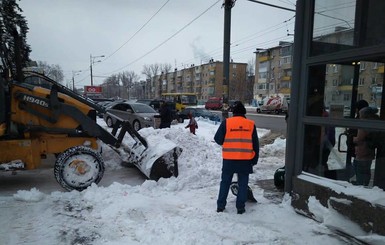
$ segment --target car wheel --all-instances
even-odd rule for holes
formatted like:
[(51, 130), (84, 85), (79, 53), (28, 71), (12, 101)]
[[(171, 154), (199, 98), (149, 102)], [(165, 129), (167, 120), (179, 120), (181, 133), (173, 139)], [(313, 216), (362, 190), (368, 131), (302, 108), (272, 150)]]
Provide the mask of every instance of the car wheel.
[(258, 107), (257, 112), (257, 113), (261, 113), (261, 111)]
[(137, 120), (136, 119), (133, 123), (133, 128), (137, 131), (141, 129), (141, 125), (139, 121)]
[(179, 123), (183, 123), (184, 121), (185, 120), (181, 117), (179, 117), (178, 120)]
[(111, 117), (107, 117), (106, 119), (106, 123), (108, 127), (113, 127), (113, 119)]

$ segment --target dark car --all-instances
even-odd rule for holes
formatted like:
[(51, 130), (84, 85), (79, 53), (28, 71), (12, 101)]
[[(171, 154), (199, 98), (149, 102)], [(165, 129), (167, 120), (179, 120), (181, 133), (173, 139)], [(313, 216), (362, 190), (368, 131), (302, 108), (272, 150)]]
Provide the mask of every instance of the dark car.
[(237, 100), (229, 100), (228, 103), (228, 111), (232, 112), (234, 107), (235, 103)]
[(208, 119), (213, 121), (220, 122), (221, 120), (220, 116), (217, 114), (207, 110), (203, 108), (188, 107), (177, 113), (179, 123), (183, 123), (184, 120), (189, 119), (188, 116), (188, 115), (191, 111), (192, 116), (195, 117), (200, 117)]

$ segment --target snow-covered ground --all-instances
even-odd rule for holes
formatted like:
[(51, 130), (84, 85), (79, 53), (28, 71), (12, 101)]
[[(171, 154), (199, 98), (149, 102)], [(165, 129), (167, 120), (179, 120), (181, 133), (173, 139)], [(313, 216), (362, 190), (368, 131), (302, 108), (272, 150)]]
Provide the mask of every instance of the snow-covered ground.
[[(33, 185), (26, 189), (21, 189), (10, 195), (0, 195), (0, 244), (151, 244), (288, 244), (350, 244), (347, 240), (336, 235), (328, 229), (328, 225), (348, 227), (352, 233), (372, 244), (384, 244), (385, 238), (365, 233), (357, 226), (341, 217), (333, 211), (323, 207), (314, 198), (310, 199), (309, 208), (319, 216), (320, 223), (304, 217), (296, 213), (290, 204), (290, 199), (287, 195), (278, 203), (264, 197), (264, 190), (256, 184), (257, 180), (272, 179), (276, 169), (284, 165), (285, 147), (285, 139), (276, 139), (274, 143), (261, 148), (259, 164), (254, 167), (254, 173), (250, 177), (250, 185), (258, 203), (246, 203), (246, 213), (240, 215), (236, 214), (235, 197), (230, 193), (228, 197), (228, 203), (224, 213), (216, 213), (216, 202), (219, 186), (221, 170), (221, 147), (214, 142), (213, 137), (219, 125), (198, 118), (199, 128), (196, 135), (190, 134), (188, 129), (184, 128), (185, 124), (174, 125), (169, 129), (143, 129), (139, 132), (148, 139), (150, 144), (162, 144), (166, 140), (182, 148), (183, 152), (179, 159), (179, 174), (178, 178), (161, 179), (157, 182), (148, 180), (132, 185), (119, 183), (119, 179), (108, 186), (100, 186), (94, 185), (81, 192), (54, 191), (49, 193), (42, 192)], [(107, 169), (124, 169), (120, 164), (120, 159), (115, 152), (103, 146)], [(259, 137), (268, 134), (268, 130), (258, 129)]]

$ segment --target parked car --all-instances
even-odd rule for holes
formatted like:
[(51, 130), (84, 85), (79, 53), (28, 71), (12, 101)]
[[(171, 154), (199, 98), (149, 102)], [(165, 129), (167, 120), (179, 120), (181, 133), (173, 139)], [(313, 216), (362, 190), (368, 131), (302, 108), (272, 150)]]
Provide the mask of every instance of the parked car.
[(235, 103), (237, 100), (229, 100), (228, 105), (228, 111), (231, 112), (232, 112), (234, 107)]
[(192, 116), (195, 117), (202, 117), (210, 120), (219, 122), (221, 119), (219, 115), (213, 112), (207, 110), (203, 108), (188, 107), (177, 113), (178, 119), (179, 122), (183, 124), (184, 120), (188, 119), (188, 115), (191, 111)]
[(217, 110), (222, 109), (223, 105), (222, 98), (218, 97), (212, 97), (208, 99), (205, 103), (205, 109), (210, 110), (210, 109), (213, 110)]
[[(113, 104), (113, 101), (111, 100), (105, 100), (107, 101), (103, 101), (97, 102), (97, 104), (105, 109), (107, 109), (112, 102)], [(103, 113), (99, 111), (98, 110), (97, 115), (99, 118), (103, 118), (103, 114), (105, 113)]]
[(146, 104), (152, 107), (157, 111), (159, 111), (161, 104), (163, 101), (164, 100), (154, 99), (140, 99), (135, 102), (137, 103), (141, 103)]
[(150, 106), (146, 105), (142, 103), (133, 103), (123, 101), (125, 102), (115, 102), (107, 109), (107, 113), (103, 117), (108, 127), (113, 127), (117, 120), (112, 115), (111, 117), (108, 113), (118, 116), (118, 117), (129, 121), (132, 125), (135, 130), (139, 130), (145, 127), (154, 127), (154, 116), (160, 114), (156, 111)]
[(135, 102), (140, 103), (142, 103), (148, 105), (152, 107), (158, 112), (159, 112), (160, 107), (163, 102), (165, 102), (171, 111), (172, 113), (172, 118), (175, 119), (176, 119), (176, 111), (177, 113), (176, 107), (176, 103), (172, 101), (167, 101), (156, 99), (140, 99)]

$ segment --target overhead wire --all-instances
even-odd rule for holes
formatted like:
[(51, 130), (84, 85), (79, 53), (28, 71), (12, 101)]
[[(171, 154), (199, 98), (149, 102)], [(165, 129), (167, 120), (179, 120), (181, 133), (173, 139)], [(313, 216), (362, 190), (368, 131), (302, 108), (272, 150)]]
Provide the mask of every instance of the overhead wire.
[[(152, 49), (147, 52), (143, 55), (128, 64), (113, 71), (106, 73), (104, 73), (104, 75), (109, 74), (111, 74), (121, 70), (135, 63), (148, 55), (163, 45), (178, 34), (185, 29), (213, 7), (221, 0), (218, 0), (199, 15), (196, 17), (175, 33), (165, 40)], [(163, 4), (161, 8), (139, 29), (131, 38), (115, 51), (105, 59), (103, 61), (110, 57), (117, 52), (136, 35), (139, 31), (143, 29), (152, 18), (167, 4), (169, 0), (164, 4)], [(243, 39), (249, 38), (246, 40), (238, 43), (234, 43), (231, 45), (235, 45), (237, 46), (242, 44), (253, 40), (252, 36), (257, 34), (252, 34)], [(255, 48), (255, 45), (244, 48), (245, 51), (234, 51), (234, 55), (235, 54), (237, 54), (235, 52), (244, 52), (248, 51), (251, 47)], [(278, 28), (274, 30), (271, 30), (271, 26), (270, 29), (266, 29), (267, 32), (264, 35), (268, 33), (283, 28)], [(288, 20), (284, 22), (274, 26), (272, 27), (275, 27), (292, 20), (295, 17), (293, 17)], [(86, 77), (79, 81), (77, 82), (82, 82)], [(266, 30), (261, 31), (262, 32)]]
[(112, 56), (116, 53), (122, 48), (138, 34), (153, 18), (163, 9), (170, 0), (167, 0), (151, 17), (151, 18), (146, 21), (130, 38), (119, 47), (119, 48), (109, 55), (104, 59), (101, 61), (104, 61), (111, 57)]
[(177, 35), (189, 26), (207, 12), (212, 8), (219, 2), (222, 0), (218, 0), (204, 11), (188, 23), (172, 35), (156, 46), (152, 49), (147, 52), (143, 55), (126, 65), (106, 74), (110, 74), (121, 70), (135, 63), (145, 57), (151, 53), (156, 50), (167, 42), (171, 39)]
[[(166, 2), (150, 17), (135, 33), (125, 42), (122, 45), (109, 55), (104, 58), (101, 62), (102, 62), (110, 58), (111, 57), (127, 44), (130, 41), (148, 24), (167, 4), (170, 0), (166, 0)], [(75, 83), (76, 85), (76, 83), (84, 81), (84, 79), (88, 78), (91, 75), (87, 76)], [(83, 69), (81, 70), (85, 70), (87, 69)], [(96, 64), (98, 64), (97, 62)]]

